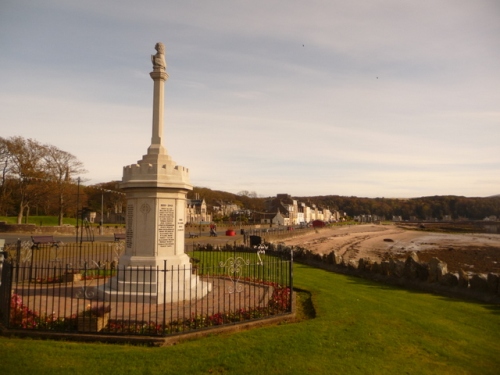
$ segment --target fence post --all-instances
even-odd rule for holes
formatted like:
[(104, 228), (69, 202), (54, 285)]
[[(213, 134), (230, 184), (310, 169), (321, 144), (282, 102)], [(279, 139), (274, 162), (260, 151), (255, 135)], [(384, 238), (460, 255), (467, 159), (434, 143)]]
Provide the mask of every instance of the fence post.
[(290, 263), (289, 268), (290, 268), (289, 272), (290, 276), (290, 312), (292, 312), (293, 296), (293, 248), (291, 248), (290, 251)]
[(21, 256), (21, 240), (18, 238), (16, 245), (16, 264), (19, 265), (21, 260), (20, 258)]
[(16, 277), (16, 284), (19, 278), (19, 272), (21, 261), (21, 247), (22, 243), (21, 239), (18, 238), (17, 242), (16, 251), (16, 260), (15, 265), (16, 269), (15, 273)]
[(0, 274), (0, 323), (6, 327), (9, 327), (10, 311), (10, 306), (12, 286), (12, 262), (5, 260), (1, 255), (0, 266), (1, 267)]

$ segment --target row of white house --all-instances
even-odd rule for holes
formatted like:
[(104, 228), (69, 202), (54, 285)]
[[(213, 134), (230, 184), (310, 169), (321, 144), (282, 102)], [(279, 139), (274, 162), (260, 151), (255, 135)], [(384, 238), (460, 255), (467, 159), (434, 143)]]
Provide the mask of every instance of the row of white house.
[[(214, 214), (219, 214), (223, 216), (238, 216), (245, 215), (252, 218), (252, 221), (263, 224), (289, 226), (306, 224), (318, 220), (326, 222), (342, 221), (347, 214), (325, 208), (320, 208), (314, 204), (308, 205), (305, 203), (297, 201), (287, 194), (279, 194), (274, 198), (269, 199), (266, 203), (266, 208), (265, 212), (256, 212), (242, 209), (236, 205), (231, 203), (218, 202), (218, 205), (213, 207)], [(206, 201), (196, 196), (195, 199), (188, 199), (186, 207), (186, 223), (206, 223), (212, 221), (212, 214), (208, 214)]]
[(342, 214), (338, 211), (327, 208), (321, 208), (314, 204), (308, 205), (306, 203), (297, 201), (287, 194), (279, 194), (274, 198), (269, 200), (266, 204), (266, 211), (261, 218), (260, 222), (266, 224), (292, 226), (295, 225), (302, 225), (310, 223), (314, 221), (319, 220), (326, 222), (334, 222), (341, 221), (347, 215), (344, 213)]

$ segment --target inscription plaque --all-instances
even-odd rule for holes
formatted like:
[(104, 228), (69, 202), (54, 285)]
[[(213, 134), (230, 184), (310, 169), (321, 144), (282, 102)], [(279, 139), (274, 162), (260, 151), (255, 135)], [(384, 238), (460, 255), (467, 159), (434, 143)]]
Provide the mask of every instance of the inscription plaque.
[(127, 215), (126, 236), (126, 247), (128, 248), (132, 248), (133, 240), (133, 225), (134, 209), (134, 205), (130, 204), (127, 207)]
[(175, 243), (175, 236), (174, 232), (175, 228), (175, 214), (174, 205), (169, 203), (162, 203), (159, 208), (158, 233), (158, 246), (165, 247), (173, 247)]

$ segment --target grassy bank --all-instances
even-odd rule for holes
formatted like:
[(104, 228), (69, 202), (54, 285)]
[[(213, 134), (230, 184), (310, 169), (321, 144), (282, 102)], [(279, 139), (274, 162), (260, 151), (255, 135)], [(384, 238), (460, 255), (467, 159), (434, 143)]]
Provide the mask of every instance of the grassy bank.
[(338, 374), (496, 374), (500, 365), (500, 306), (461, 301), (377, 284), (365, 280), (327, 272), (296, 264), (295, 273), (295, 286), (311, 292), (316, 318), (296, 323), (257, 329), (241, 333), (207, 337), (171, 347), (157, 348), (0, 338), (0, 346), (4, 354), (0, 360), (0, 373), (32, 374), (105, 374), (109, 373), (134, 374), (301, 374), (309, 373)]

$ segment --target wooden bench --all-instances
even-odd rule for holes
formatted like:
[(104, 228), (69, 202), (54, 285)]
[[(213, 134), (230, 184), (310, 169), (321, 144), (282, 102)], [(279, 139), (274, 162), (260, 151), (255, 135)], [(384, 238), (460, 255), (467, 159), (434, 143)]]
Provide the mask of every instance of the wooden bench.
[(37, 250), (39, 247), (39, 245), (45, 244), (49, 244), (58, 248), (60, 243), (60, 241), (56, 241), (52, 235), (49, 236), (47, 235), (43, 236), (31, 236), (31, 237), (33, 244), (32, 249), (36, 248)]
[(114, 239), (115, 241), (124, 240), (126, 239), (126, 234), (124, 233), (114, 233)]

